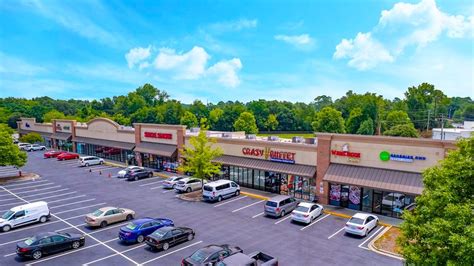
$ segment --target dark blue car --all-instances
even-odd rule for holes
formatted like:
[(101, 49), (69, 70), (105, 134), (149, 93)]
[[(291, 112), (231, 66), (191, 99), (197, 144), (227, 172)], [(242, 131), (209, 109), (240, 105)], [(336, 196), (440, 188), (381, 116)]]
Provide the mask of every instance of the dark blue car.
[(146, 218), (137, 219), (120, 228), (119, 239), (125, 242), (136, 242), (140, 243), (144, 241), (145, 237), (149, 235), (158, 229), (167, 226), (175, 226), (172, 220), (164, 218), (156, 218), (144, 217)]

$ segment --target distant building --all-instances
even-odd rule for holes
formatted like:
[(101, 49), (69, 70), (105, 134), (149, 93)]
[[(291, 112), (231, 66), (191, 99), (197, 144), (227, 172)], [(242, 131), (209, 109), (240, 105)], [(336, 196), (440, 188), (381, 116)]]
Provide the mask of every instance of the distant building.
[(464, 121), (462, 127), (454, 128), (443, 128), (445, 129), (437, 128), (433, 128), (432, 133), (432, 139), (445, 140), (455, 140), (459, 138), (466, 138), (470, 137), (472, 132), (474, 132), (474, 121)]

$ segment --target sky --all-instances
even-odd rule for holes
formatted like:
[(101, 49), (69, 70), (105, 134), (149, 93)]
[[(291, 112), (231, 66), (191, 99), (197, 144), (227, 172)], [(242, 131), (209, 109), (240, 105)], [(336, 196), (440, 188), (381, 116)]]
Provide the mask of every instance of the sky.
[(47, 96), (58, 99), (97, 99), (125, 94), (148, 82), (184, 103), (190, 103), (195, 99), (216, 103), (220, 101), (282, 100), (308, 103), (321, 94), (337, 99), (350, 90), (359, 93), (372, 92), (388, 98), (402, 97), (407, 88), (426, 82), (433, 84), (449, 96), (474, 97), (474, 5), (472, 1), (427, 0), (409, 1), (368, 0), (286, 1), (275, 0), (227, 1), (118, 1), (40, 1), (0, 0), (0, 97), (34, 97)]

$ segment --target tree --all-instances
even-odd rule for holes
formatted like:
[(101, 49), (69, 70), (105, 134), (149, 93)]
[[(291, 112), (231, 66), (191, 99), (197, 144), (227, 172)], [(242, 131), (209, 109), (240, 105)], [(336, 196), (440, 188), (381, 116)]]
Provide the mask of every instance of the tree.
[(474, 120), (474, 104), (470, 104), (466, 106), (465, 107), (463, 111), (462, 116), (464, 121), (470, 121)]
[(202, 118), (207, 118), (209, 115), (209, 111), (207, 107), (199, 100), (195, 100), (190, 107), (189, 110), (192, 114), (193, 113), (197, 118), (199, 122)]
[(265, 122), (265, 128), (269, 131), (274, 131), (277, 127), (279, 123), (276, 116), (273, 114), (269, 114), (267, 120)]
[(474, 187), (473, 183), (474, 177), (474, 135), (469, 138), (459, 140), (457, 144), (458, 149), (449, 152), (447, 157), (436, 166), (423, 171), (423, 179), (424, 189), (421, 195), (416, 198), (416, 209), (412, 212), (403, 212), (404, 221), (401, 226), (402, 233), (398, 240), (403, 255), (408, 265), (474, 265), (474, 214), (473, 210), (474, 202)]
[(187, 173), (192, 173), (194, 177), (201, 179), (201, 186), (203, 186), (203, 181), (221, 172), (221, 165), (213, 162), (214, 159), (222, 155), (223, 151), (218, 147), (215, 148), (211, 145), (217, 141), (211, 138), (207, 138), (206, 130), (202, 128), (197, 136), (192, 136), (189, 141), (189, 144), (185, 146), (181, 152), (184, 158), (178, 169), (179, 171)]
[(64, 119), (65, 117), (64, 113), (60, 112), (56, 110), (51, 110), (43, 115), (43, 121), (46, 122), (52, 122), (53, 119)]
[(189, 128), (192, 128), (197, 126), (198, 125), (198, 121), (196, 115), (195, 115), (189, 111), (185, 111), (183, 116), (181, 117), (180, 122), (181, 125), (186, 125), (188, 129)]
[(257, 127), (255, 118), (253, 114), (249, 112), (244, 112), (240, 114), (239, 118), (235, 121), (234, 125), (234, 129), (237, 131), (245, 131), (246, 134), (256, 134), (258, 133), (258, 129)]
[(330, 96), (322, 95), (321, 96), (317, 96), (314, 100), (313, 104), (317, 112), (318, 111), (319, 111), (325, 107), (331, 106), (333, 103), (332, 99)]
[(21, 167), (26, 164), (27, 156), (25, 152), (21, 151), (17, 145), (13, 143), (13, 140), (11, 135), (4, 127), (0, 127), (0, 166), (8, 166), (13, 165), (11, 166)]
[(325, 107), (317, 113), (314, 121), (312, 124), (314, 131), (319, 132), (341, 133), (345, 133), (344, 120), (341, 113), (335, 109), (331, 107)]
[(11, 135), (15, 133), (15, 130), (10, 127), (6, 124), (0, 123), (0, 131), (5, 131)]
[(362, 109), (358, 107), (351, 111), (348, 119), (346, 122), (346, 130), (348, 133), (355, 134), (360, 127), (362, 122), (365, 120), (363, 115), (362, 113)]
[(418, 132), (414, 127), (412, 124), (401, 124), (403, 125), (398, 125), (394, 126), (388, 130), (384, 132), (384, 135), (388, 136), (392, 136), (407, 137), (416, 138), (419, 136)]
[(390, 111), (387, 115), (384, 121), (383, 125), (384, 129), (389, 129), (396, 125), (409, 124), (413, 125), (407, 113), (403, 111), (399, 111), (395, 110), (396, 111)]
[[(441, 90), (435, 89), (434, 85), (427, 83), (423, 83), (415, 87), (413, 86), (408, 88), (407, 92), (405, 92), (406, 102), (407, 100), (408, 111), (411, 119), (414, 123), (416, 129), (421, 129), (425, 128), (427, 123), (428, 111), (430, 111), (431, 118), (437, 118), (439, 113), (446, 113), (449, 100), (445, 94)], [(430, 128), (434, 125), (432, 121), (435, 121), (430, 119)]]
[(20, 113), (12, 113), (8, 118), (7, 122), (8, 126), (14, 129), (17, 129), (18, 125), (17, 122), (21, 120), (21, 117), (24, 116)]
[(370, 118), (368, 118), (368, 119), (361, 123), (360, 127), (359, 128), (356, 133), (356, 134), (365, 135), (373, 135), (374, 133), (374, 124), (372, 119)]
[(216, 109), (211, 110), (209, 116), (209, 120), (211, 128), (211, 129), (216, 130), (217, 130), (218, 125), (219, 121), (223, 115), (223, 110), (219, 108), (214, 108)]
[(41, 135), (35, 132), (31, 132), (31, 133), (26, 134), (22, 136), (21, 136), (19, 140), (22, 142), (29, 143), (37, 143), (42, 142), (44, 141)]

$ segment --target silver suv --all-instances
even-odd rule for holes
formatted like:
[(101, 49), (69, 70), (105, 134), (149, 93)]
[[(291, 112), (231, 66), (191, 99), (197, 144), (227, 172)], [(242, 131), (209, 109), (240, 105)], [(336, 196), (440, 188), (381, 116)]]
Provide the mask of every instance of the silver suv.
[(267, 201), (266, 202), (264, 208), (264, 214), (268, 216), (278, 217), (282, 217), (289, 213), (291, 213), (297, 206), (299, 202), (294, 198), (289, 196), (281, 195), (272, 198)]

